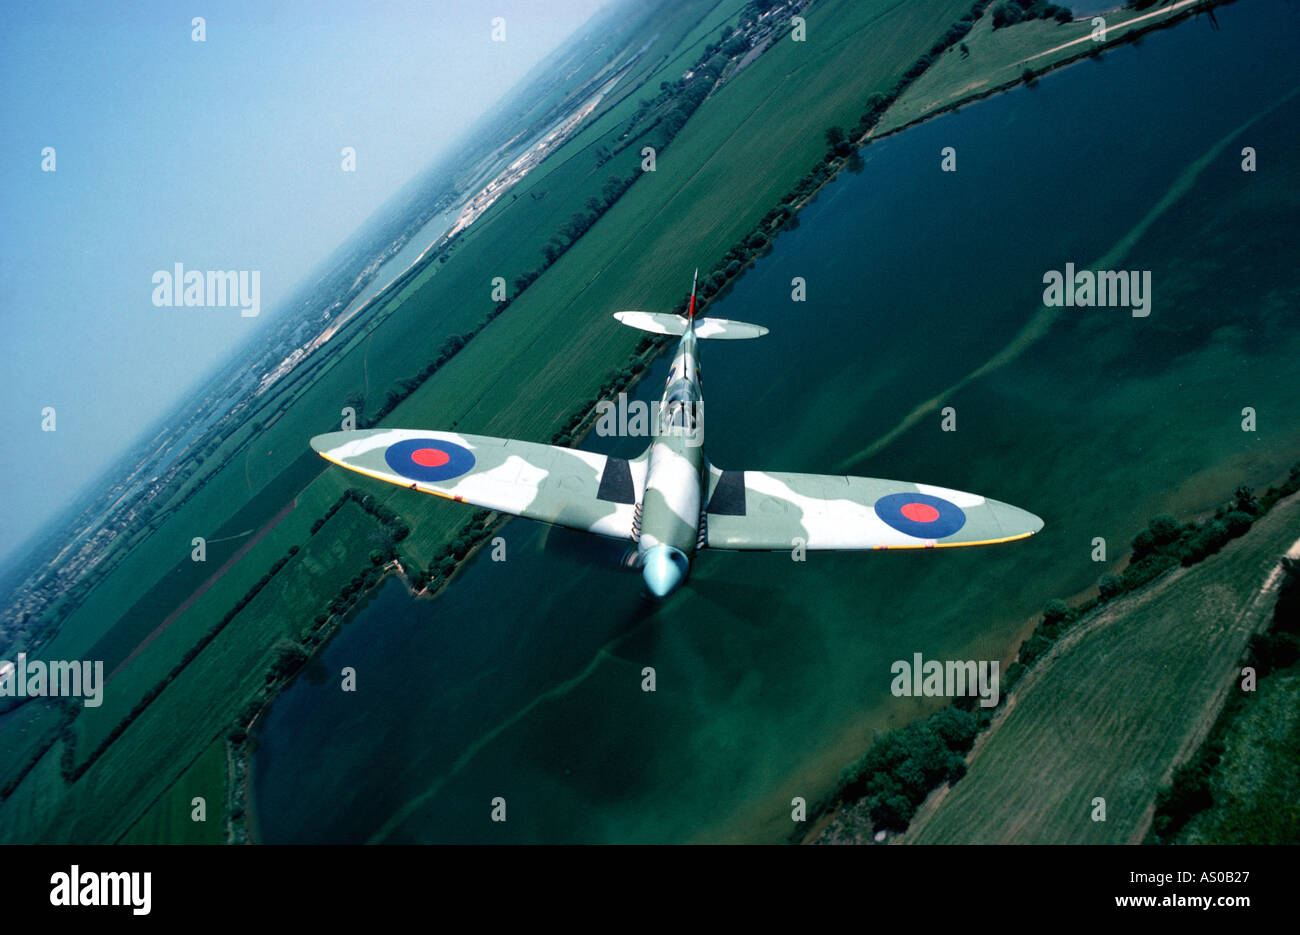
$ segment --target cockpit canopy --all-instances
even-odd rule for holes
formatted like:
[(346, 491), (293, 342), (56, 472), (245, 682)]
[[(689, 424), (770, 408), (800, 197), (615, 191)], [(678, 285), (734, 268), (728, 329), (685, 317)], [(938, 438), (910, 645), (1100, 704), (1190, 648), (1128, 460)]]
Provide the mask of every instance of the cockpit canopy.
[(674, 429), (683, 429), (694, 432), (699, 426), (702, 415), (702, 402), (692, 388), (684, 384), (669, 393), (660, 416), (661, 430)]

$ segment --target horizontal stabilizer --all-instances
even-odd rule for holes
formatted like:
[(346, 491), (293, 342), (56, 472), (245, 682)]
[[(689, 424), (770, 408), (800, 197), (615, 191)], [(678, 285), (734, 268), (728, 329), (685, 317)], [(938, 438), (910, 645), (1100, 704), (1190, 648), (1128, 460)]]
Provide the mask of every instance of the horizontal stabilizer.
[[(671, 313), (656, 313), (637, 311), (620, 311), (613, 316), (622, 323), (638, 329), (657, 334), (680, 335), (684, 334), (689, 324), (687, 318)], [(733, 340), (755, 338), (769, 333), (765, 327), (744, 322), (715, 318), (697, 318), (695, 322), (694, 330), (697, 338)]]

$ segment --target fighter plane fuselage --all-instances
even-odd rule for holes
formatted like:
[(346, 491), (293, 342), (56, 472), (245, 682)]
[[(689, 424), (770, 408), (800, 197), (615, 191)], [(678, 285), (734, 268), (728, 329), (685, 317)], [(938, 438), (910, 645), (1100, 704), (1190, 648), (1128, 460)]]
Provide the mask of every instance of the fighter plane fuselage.
[(659, 423), (649, 452), (645, 491), (641, 506), (638, 552), (646, 584), (654, 595), (664, 597), (685, 580), (698, 540), (708, 466), (703, 451), (703, 412), (697, 360), (697, 341), (692, 329), (686, 329), (675, 353), (659, 408)]

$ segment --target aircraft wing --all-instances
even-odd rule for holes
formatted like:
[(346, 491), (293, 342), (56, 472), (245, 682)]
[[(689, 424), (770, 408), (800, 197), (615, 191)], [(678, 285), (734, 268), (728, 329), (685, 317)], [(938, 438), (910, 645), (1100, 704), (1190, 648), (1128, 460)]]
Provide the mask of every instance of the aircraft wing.
[(791, 550), (801, 542), (809, 550), (853, 550), (950, 547), (996, 544), (1030, 536), (1043, 528), (1042, 519), (1018, 508), (973, 494), (915, 483), (859, 477), (748, 471), (722, 471), (710, 466), (706, 547), (727, 550)]
[(448, 432), (395, 429), (376, 429), (322, 434), (311, 439), (311, 444), (324, 458), (350, 470), (411, 489), (518, 516), (617, 538), (631, 538), (635, 505), (641, 499), (645, 476), (645, 460), (629, 461), (580, 450), (513, 440)]

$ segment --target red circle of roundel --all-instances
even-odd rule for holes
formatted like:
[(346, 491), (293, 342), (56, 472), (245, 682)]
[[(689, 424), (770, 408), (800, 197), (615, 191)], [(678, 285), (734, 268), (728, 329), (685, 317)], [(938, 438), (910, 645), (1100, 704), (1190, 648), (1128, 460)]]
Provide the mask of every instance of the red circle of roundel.
[(411, 458), (415, 463), (425, 467), (439, 467), (445, 464), (450, 460), (450, 456), (446, 451), (435, 448), (422, 448), (411, 452)]
[(901, 492), (880, 497), (874, 505), (875, 512), (880, 519), (892, 528), (907, 535), (924, 540), (938, 540), (953, 535), (963, 527), (966, 521), (966, 514), (957, 505), (943, 498), (923, 493), (905, 493)]
[(910, 502), (900, 506), (899, 511), (905, 518), (918, 523), (932, 523), (940, 517), (939, 511), (931, 505), (917, 502)]
[(401, 476), (415, 481), (436, 482), (451, 480), (470, 471), (476, 463), (475, 455), (466, 447), (446, 440), (430, 438), (415, 438), (401, 441), (389, 446), (384, 453), (385, 461), (391, 469)]

